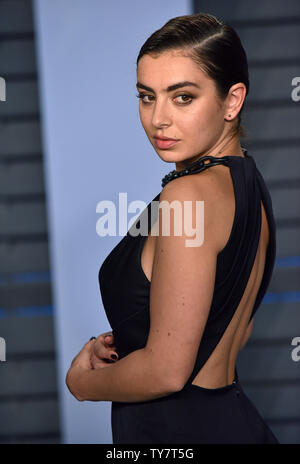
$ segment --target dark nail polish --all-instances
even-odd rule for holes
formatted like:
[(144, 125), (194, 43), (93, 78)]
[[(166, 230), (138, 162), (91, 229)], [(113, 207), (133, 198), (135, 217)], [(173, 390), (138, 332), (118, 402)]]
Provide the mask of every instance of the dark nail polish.
[(115, 354), (111, 354), (111, 358), (116, 359), (118, 358)]

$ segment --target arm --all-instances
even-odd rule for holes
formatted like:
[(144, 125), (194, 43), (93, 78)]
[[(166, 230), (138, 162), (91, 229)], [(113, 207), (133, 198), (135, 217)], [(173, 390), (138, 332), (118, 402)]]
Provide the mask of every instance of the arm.
[[(79, 381), (78, 396), (79, 400), (134, 402), (149, 400), (170, 394), (182, 388), (193, 369), (198, 349), (208, 316), (213, 295), (218, 248), (217, 250), (215, 236), (217, 227), (215, 223), (216, 209), (212, 207), (213, 199), (212, 191), (203, 179), (203, 195), (194, 181), (183, 177), (175, 180), (165, 186), (160, 197), (160, 202), (178, 200), (184, 208), (184, 200), (192, 201), (192, 226), (200, 230), (204, 227), (204, 242), (196, 246), (186, 246), (186, 240), (196, 240), (190, 235), (186, 235), (184, 228), (181, 235), (174, 237), (174, 225), (177, 216), (171, 214), (169, 236), (162, 235), (161, 218), (159, 222), (159, 235), (157, 236), (150, 291), (150, 330), (146, 345), (143, 349), (134, 351), (116, 363), (106, 366), (102, 369), (88, 370), (81, 375)], [(201, 215), (196, 214), (196, 200), (204, 200), (204, 225)], [(188, 220), (186, 212), (183, 219)], [(185, 335), (190, 334), (187, 342)]]
[(154, 365), (156, 361), (154, 356), (144, 348), (135, 351), (113, 364), (109, 364), (100, 369), (90, 369), (79, 373), (79, 377), (76, 381), (77, 386), (76, 389), (77, 392), (76, 397), (79, 401), (104, 401), (135, 402), (146, 401), (168, 395), (177, 390), (174, 385), (171, 385), (171, 380), (159, 374), (158, 366)]

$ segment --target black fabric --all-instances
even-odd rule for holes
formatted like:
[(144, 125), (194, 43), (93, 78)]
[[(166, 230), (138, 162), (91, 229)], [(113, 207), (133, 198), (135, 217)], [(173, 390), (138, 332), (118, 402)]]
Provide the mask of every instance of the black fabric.
[[(226, 156), (217, 159), (229, 168), (233, 182), (235, 197), (235, 216), (230, 236), (226, 245), (218, 255), (214, 293), (209, 315), (199, 347), (194, 369), (182, 390), (158, 399), (142, 402), (112, 402), (111, 412), (113, 443), (278, 443), (277, 439), (243, 390), (235, 368), (235, 381), (227, 386), (215, 389), (207, 389), (191, 384), (194, 378), (210, 356), (229, 324), (242, 297), (249, 278), (256, 254), (261, 230), (261, 199), (264, 206), (268, 220), (270, 236), (263, 277), (251, 315), (252, 320), (267, 290), (274, 266), (276, 251), (276, 232), (271, 199), (263, 178), (257, 167), (253, 158), (244, 150), (244, 157)], [(133, 226), (105, 259), (99, 271), (99, 285), (105, 311), (113, 332), (116, 347), (120, 359), (133, 351), (144, 347), (147, 341), (150, 325), (150, 284), (141, 266), (141, 254), (144, 242), (157, 215), (153, 214), (151, 205), (155, 204), (157, 210), (159, 193), (147, 206)], [(148, 224), (144, 235), (133, 235), (133, 228), (144, 225), (143, 220), (148, 217)]]

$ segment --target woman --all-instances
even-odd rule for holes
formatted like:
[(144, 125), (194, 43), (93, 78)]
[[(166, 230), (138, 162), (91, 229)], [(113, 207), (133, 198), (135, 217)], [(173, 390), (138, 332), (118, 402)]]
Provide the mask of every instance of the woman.
[[(239, 38), (234, 30), (210, 14), (195, 14), (173, 18), (150, 36), (141, 49), (137, 61), (137, 84), (141, 122), (150, 142), (162, 161), (176, 164), (176, 169), (163, 179), (162, 190), (152, 201), (159, 201), (159, 215), (151, 224), (150, 203), (133, 226), (103, 262), (99, 272), (100, 289), (105, 310), (113, 331), (109, 346), (105, 342), (103, 334), (87, 343), (73, 361), (66, 380), (70, 392), (80, 401), (112, 401), (112, 423), (113, 443), (279, 443), (240, 385), (235, 365), (238, 353), (249, 337), (253, 326), (253, 317), (267, 289), (273, 270), (276, 250), (274, 217), (269, 193), (253, 159), (240, 144), (242, 134), (241, 113), (249, 88), (247, 58)], [(184, 208), (184, 226), (196, 225), (196, 232), (203, 231), (200, 242), (191, 244), (187, 226), (180, 234), (174, 233), (182, 217), (175, 214), (169, 216), (170, 234), (162, 234), (162, 222), (167, 219), (160, 206), (169, 204), (177, 200), (177, 211)], [(133, 234), (146, 217), (149, 221), (146, 236)], [(109, 352), (119, 356), (117, 362), (108, 363), (105, 359)], [(198, 220), (199, 203), (204, 204), (204, 216), (199, 224)], [(188, 201), (192, 204), (187, 220), (185, 206)]]

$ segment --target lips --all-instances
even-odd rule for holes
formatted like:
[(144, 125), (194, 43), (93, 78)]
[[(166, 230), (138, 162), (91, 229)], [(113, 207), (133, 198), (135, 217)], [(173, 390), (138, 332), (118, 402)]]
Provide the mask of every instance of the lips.
[(153, 138), (160, 140), (164, 140), (168, 141), (170, 140), (174, 141), (178, 141), (178, 139), (175, 139), (162, 136), (156, 136)]
[(156, 146), (161, 149), (166, 149), (178, 143), (178, 140), (165, 138), (163, 139), (155, 137), (154, 139), (155, 139)]

